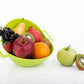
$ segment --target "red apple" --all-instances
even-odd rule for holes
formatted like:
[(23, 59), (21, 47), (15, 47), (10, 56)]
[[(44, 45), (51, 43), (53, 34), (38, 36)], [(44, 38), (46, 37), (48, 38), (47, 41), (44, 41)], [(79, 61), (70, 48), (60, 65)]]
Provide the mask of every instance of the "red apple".
[(24, 58), (25, 57), (29, 57), (33, 55), (34, 51), (34, 44), (31, 39), (24, 37), (20, 37), (15, 40), (14, 41), (12, 44), (12, 46), (13, 54), (17, 56), (18, 57)]

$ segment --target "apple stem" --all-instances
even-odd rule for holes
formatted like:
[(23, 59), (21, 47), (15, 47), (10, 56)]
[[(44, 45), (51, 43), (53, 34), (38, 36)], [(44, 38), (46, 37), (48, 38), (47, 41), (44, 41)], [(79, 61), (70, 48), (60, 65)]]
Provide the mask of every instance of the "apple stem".
[(23, 40), (22, 44), (24, 44), (24, 37)]
[(67, 52), (70, 47), (70, 44), (66, 49)]
[(25, 18), (22, 18), (22, 23), (24, 19)]

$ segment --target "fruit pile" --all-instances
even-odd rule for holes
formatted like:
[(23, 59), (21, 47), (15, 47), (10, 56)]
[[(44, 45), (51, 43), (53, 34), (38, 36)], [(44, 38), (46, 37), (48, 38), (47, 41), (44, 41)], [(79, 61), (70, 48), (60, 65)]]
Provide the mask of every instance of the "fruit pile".
[[(17, 26), (16, 24), (16, 27), (12, 29), (8, 27), (2, 28), (1, 26), (0, 29), (0, 36), (2, 36), (3, 40), (3, 48), (8, 52), (11, 54), (12, 54), (17, 57), (21, 58), (30, 59), (38, 59), (46, 57), (50, 55), (50, 50), (51, 44), (49, 40), (50, 39), (42, 39), (42, 37), (41, 32), (33, 28), (33, 26), (31, 26), (26, 29), (26, 25), (23, 22), (24, 18), (23, 17), (21, 24), (20, 22)], [(70, 44), (68, 47), (62, 48), (62, 49), (58, 51), (57, 56), (57, 58), (61, 65), (68, 66), (72, 66), (75, 61), (76, 61), (76, 63), (77, 67), (81, 70), (84, 70), (84, 55), (80, 54), (77, 54), (76, 50), (70, 47)], [(28, 31), (25, 31), (26, 30)]]
[(5, 27), (5, 28), (0, 27), (0, 36), (2, 36), (3, 40), (3, 46), (5, 50), (14, 55), (21, 58), (32, 59), (37, 59), (49, 56), (50, 52), (50, 47), (49, 49), (50, 45), (50, 41), (47, 39), (43, 39), (42, 40), (40, 31), (36, 30), (32, 27), (31, 26), (27, 29), (29, 30), (25, 32), (25, 24), (23, 22), (24, 18), (21, 23), (20, 23), (14, 28), (13, 29), (13, 30), (10, 28)]
[(72, 66), (72, 65), (76, 60), (76, 65), (80, 70), (84, 70), (84, 55), (80, 54), (77, 54), (75, 50), (76, 49), (71, 48), (70, 45), (68, 47), (62, 48), (62, 49), (58, 51), (57, 56), (57, 58), (61, 65), (68, 66)]

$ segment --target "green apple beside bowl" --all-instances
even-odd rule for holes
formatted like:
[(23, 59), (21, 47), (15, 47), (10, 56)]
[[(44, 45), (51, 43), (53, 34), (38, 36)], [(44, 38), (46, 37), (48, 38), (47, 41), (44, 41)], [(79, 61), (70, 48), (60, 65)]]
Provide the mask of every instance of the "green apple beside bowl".
[(68, 66), (72, 66), (73, 62), (74, 63), (76, 56), (76, 50), (72, 48), (69, 46), (64, 48), (63, 48), (59, 50), (57, 54), (57, 58), (61, 65)]
[[(0, 51), (0, 56), (3, 58), (8, 57), (15, 63), (21, 66), (33, 66), (38, 65), (44, 61), (51, 55), (53, 51), (53, 46), (51, 42), (50, 51), (50, 55), (46, 57), (38, 59), (30, 59), (20, 58), (13, 55), (7, 52), (3, 47), (3, 40), (1, 37), (0, 44), (0, 48), (1, 46)], [(23, 21), (26, 26), (25, 33), (31, 25), (32, 26), (33, 26), (34, 29), (39, 30), (41, 34), (41, 38), (44, 39), (47, 37), (44, 35), (44, 31), (50, 39), (52, 42), (52, 39), (47, 32), (47, 31), (44, 30), (43, 32), (37, 25), (30, 21), (26, 19), (23, 20), (25, 21)], [(8, 25), (7, 23), (5, 27), (8, 27), (12, 29), (16, 27), (16, 25), (20, 23), (22, 20), (23, 19), (15, 19), (13, 20), (9, 22), (8, 21)]]

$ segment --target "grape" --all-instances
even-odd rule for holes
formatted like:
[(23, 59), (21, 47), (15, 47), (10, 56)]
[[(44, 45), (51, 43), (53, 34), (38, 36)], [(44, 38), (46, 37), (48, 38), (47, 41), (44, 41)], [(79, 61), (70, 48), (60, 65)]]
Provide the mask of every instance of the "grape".
[(11, 39), (9, 40), (14, 40), (15, 38), (16, 37), (12, 34), (9, 38)]
[(7, 34), (4, 34), (4, 39), (5, 41), (9, 41), (9, 36), (8, 38)]
[(9, 32), (9, 33), (14, 34), (14, 31), (11, 30), (13, 29), (7, 28)]
[(16, 38), (20, 37), (20, 35), (16, 33), (15, 35), (15, 39)]
[(10, 41), (12, 43), (16, 38), (20, 37), (20, 35), (16, 33), (16, 35), (13, 30), (12, 32), (12, 29), (6, 27), (2, 30), (0, 30), (0, 35), (2, 35), (2, 38), (6, 41)]
[(4, 34), (5, 33), (9, 33), (7, 29), (3, 29)]
[(14, 40), (10, 40), (11, 44), (13, 41)]
[(2, 32), (3, 33), (1, 29), (0, 30), (0, 36), (2, 36)]
[(12, 29), (8, 28), (7, 27), (8, 31)]
[(14, 34), (14, 31), (10, 30), (9, 29), (9, 33)]
[(10, 35), (9, 39), (12, 40), (13, 39)]

